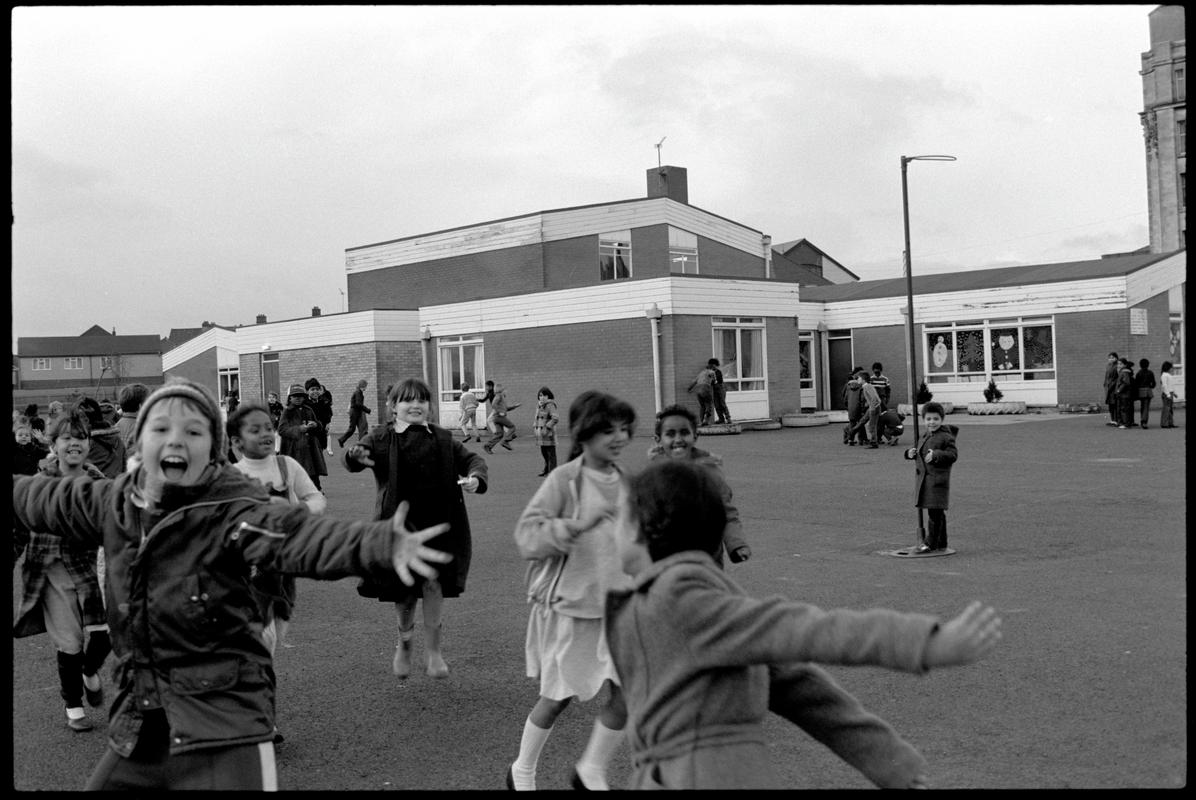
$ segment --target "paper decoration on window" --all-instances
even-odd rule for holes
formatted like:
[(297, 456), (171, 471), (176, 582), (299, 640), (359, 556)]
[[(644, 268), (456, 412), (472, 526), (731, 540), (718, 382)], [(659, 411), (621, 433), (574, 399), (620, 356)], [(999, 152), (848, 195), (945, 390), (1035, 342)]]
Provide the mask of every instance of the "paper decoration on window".
[(1130, 333), (1133, 335), (1148, 335), (1148, 317), (1147, 310), (1142, 308), (1130, 308)]

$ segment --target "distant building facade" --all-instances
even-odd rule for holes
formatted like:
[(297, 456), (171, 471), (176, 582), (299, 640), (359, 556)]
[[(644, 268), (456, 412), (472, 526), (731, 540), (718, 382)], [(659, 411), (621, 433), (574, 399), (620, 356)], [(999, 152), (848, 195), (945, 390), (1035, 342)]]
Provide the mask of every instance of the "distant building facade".
[(71, 391), (92, 395), (115, 396), (121, 386), (137, 382), (153, 386), (163, 382), (162, 359), (163, 341), (158, 335), (117, 335), (96, 325), (77, 337), (22, 337), (17, 340), (17, 373), (14, 390), (51, 395)]
[(1186, 248), (1186, 55), (1185, 10), (1182, 5), (1161, 5), (1149, 14), (1151, 49), (1141, 55), (1144, 109), (1140, 114), (1145, 141), (1150, 238), (1150, 247), (1153, 252), (1170, 252)]

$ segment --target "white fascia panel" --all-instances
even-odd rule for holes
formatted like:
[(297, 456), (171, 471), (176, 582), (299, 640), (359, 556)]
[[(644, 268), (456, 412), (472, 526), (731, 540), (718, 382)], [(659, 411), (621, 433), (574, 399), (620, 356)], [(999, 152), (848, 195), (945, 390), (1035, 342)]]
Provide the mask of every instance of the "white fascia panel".
[(1126, 301), (1129, 306), (1137, 305), (1161, 293), (1168, 292), (1186, 282), (1186, 251), (1182, 251), (1160, 261), (1125, 276), (1126, 290)]
[(798, 285), (738, 280), (710, 280), (672, 276), (638, 281), (620, 281), (602, 285), (424, 307), (420, 309), (420, 324), (429, 328), (433, 336), (451, 336), (632, 318), (644, 318), (647, 310), (654, 304), (666, 315), (757, 316), (793, 316), (798, 310)]
[[(1125, 277), (1110, 277), (1098, 279), (931, 294), (914, 296), (914, 316), (917, 323), (1027, 316), (1042, 316), (1063, 313), (1122, 309), (1126, 308)], [(825, 321), (830, 328), (856, 328), (903, 325), (907, 300), (903, 297), (895, 296), (865, 300), (826, 303)]]
[(534, 214), (528, 216), (486, 224), (408, 238), (398, 241), (369, 246), (346, 252), (346, 270), (348, 274), (423, 262), (455, 256), (474, 254), (499, 249), (539, 243), (541, 238), (542, 215)]
[(163, 371), (171, 370), (184, 363), (213, 348), (236, 349), (236, 332), (220, 328), (211, 328), (162, 354), (161, 358)]
[(264, 351), (284, 351), (383, 341), (418, 341), (420, 337), (419, 312), (412, 310), (367, 310), (246, 326), (237, 329), (236, 348), (242, 355)]

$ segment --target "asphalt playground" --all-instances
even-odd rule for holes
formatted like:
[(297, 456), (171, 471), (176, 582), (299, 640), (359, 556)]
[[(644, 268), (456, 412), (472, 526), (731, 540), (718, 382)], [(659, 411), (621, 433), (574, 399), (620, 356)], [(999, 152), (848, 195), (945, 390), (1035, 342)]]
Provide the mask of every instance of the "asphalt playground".
[[(722, 455), (754, 556), (728, 570), (752, 595), (778, 594), (824, 607), (884, 607), (952, 616), (974, 598), (997, 607), (1004, 621), (1004, 639), (993, 656), (977, 664), (917, 676), (870, 667), (827, 667), (832, 676), (921, 750), (930, 764), (930, 786), (941, 789), (1083, 789), (1180, 788), (1187, 783), (1186, 542), (1186, 412), (1180, 409), (1174, 430), (1109, 428), (1103, 415), (1053, 413), (1000, 416), (948, 415), (960, 429), (947, 520), (952, 556), (903, 559), (883, 554), (915, 543), (918, 517), (913, 504), (913, 468), (898, 447), (844, 447), (839, 424), (701, 437), (699, 444)], [(281, 790), (500, 790), (538, 686), (522, 672), (526, 612), (522, 563), (512, 541), (513, 524), (540, 481), (541, 459), (530, 434), (530, 410), (512, 414), (522, 436), (489, 457), (490, 492), (467, 497), (475, 550), (468, 588), (462, 598), (446, 601), (445, 652), (452, 674), (437, 681), (419, 671), (403, 682), (390, 674), (395, 635), (393, 607), (357, 596), (355, 578), (334, 582), (299, 581), (298, 602), (287, 646), (277, 654), (279, 725), (287, 740), (277, 748)], [(13, 641), (13, 788), (25, 791), (79, 790), (104, 749), (106, 711), (90, 710), (96, 730), (77, 734), (66, 728), (49, 639), (40, 636)], [(872, 785), (801, 731), (777, 717), (767, 724), (774, 762), (792, 789), (862, 789)], [(564, 790), (598, 708), (576, 702), (561, 717), (539, 763), (539, 788)], [(373, 477), (331, 464), (325, 483), (331, 515), (368, 519), (374, 506)], [(652, 431), (645, 419), (624, 458), (630, 470), (643, 466)], [(625, 748), (610, 768), (612, 785), (621, 788), (631, 767)], [(416, 664), (422, 659), (422, 621), (416, 629)], [(19, 596), (19, 572), (14, 572), (14, 604)], [(571, 443), (558, 444), (563, 462)]]

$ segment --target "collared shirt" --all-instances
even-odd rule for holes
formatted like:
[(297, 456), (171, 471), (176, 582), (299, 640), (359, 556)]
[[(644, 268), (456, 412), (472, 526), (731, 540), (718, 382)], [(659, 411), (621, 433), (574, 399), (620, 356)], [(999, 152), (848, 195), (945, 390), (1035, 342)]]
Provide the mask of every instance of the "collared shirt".
[[(412, 424), (407, 422), (395, 419), (393, 422), (394, 429), (396, 433), (404, 433)], [(431, 428), (426, 422), (418, 425), (417, 427), (421, 427), (431, 433)]]

